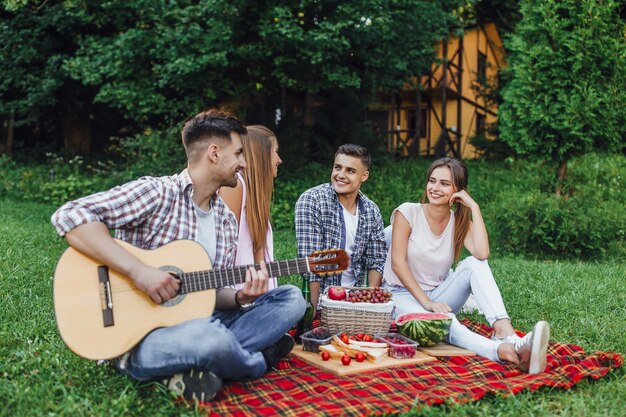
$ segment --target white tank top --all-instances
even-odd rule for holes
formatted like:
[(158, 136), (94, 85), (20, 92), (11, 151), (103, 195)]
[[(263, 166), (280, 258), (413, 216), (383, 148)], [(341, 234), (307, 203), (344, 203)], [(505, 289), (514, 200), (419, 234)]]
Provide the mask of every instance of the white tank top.
[[(411, 228), (407, 248), (407, 257), (409, 268), (415, 280), (424, 291), (429, 291), (440, 285), (448, 274), (454, 258), (453, 238), (454, 234), (454, 215), (453, 211), (449, 221), (441, 235), (437, 236), (431, 231), (425, 216), (422, 205), (418, 203), (404, 203), (392, 212), (391, 224), (399, 211), (407, 220)], [(391, 268), (391, 257), (392, 245), (390, 245), (383, 274), (385, 280), (389, 285), (402, 286), (401, 282)]]

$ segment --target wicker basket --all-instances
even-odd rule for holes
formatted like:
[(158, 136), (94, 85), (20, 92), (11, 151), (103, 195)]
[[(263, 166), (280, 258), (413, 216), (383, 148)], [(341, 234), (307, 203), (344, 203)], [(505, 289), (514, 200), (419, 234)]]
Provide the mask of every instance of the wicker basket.
[[(328, 329), (332, 333), (346, 332), (351, 333), (361, 332), (371, 334), (387, 333), (390, 327), (394, 305), (393, 300), (386, 303), (354, 303), (346, 301), (337, 301), (329, 299), (326, 292), (320, 297), (321, 311), (321, 324)], [(353, 288), (345, 288), (349, 290)]]

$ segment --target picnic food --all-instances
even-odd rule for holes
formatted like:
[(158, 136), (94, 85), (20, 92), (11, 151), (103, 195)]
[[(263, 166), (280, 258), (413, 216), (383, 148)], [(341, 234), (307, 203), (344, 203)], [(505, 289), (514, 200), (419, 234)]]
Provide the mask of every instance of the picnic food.
[(341, 287), (334, 286), (329, 288), (328, 293), (328, 297), (332, 300), (342, 301), (346, 299), (347, 294), (345, 289)]
[(361, 352), (358, 352), (355, 357), (355, 358), (357, 362), (362, 362), (364, 361), (366, 357), (365, 353)]
[(322, 351), (321, 353), (321, 357), (323, 361), (328, 361), (330, 358), (330, 353), (327, 351)]
[(344, 354), (341, 359), (342, 363), (344, 366), (348, 366), (351, 362), (351, 358), (350, 355), (346, 354)]
[[(358, 353), (364, 353), (367, 360), (374, 363), (379, 361), (388, 355), (388, 345), (385, 343), (362, 342), (349, 340), (350, 343), (344, 343), (341, 338), (334, 335), (331, 344), (338, 350), (352, 357), (356, 357)], [(362, 343), (367, 344), (371, 346), (361, 346)]]
[(342, 357), (344, 353), (338, 350), (335, 346), (331, 344), (327, 344), (327, 345), (318, 346), (320, 351), (328, 353), (330, 357), (335, 358), (340, 358)]
[(390, 356), (396, 359), (405, 359), (414, 357), (417, 351), (417, 343), (412, 340), (400, 335), (389, 333), (389, 334), (378, 336), (378, 340), (385, 342), (389, 344), (389, 356)]
[(330, 343), (332, 335), (326, 328), (322, 327), (317, 327), (301, 336), (302, 346), (303, 350), (313, 352), (318, 352), (319, 345), (324, 345)]
[[(391, 299), (391, 293), (388, 292), (379, 287), (371, 288), (355, 289), (350, 291), (347, 296), (346, 300), (354, 303), (360, 302), (375, 303), (388, 303)], [(329, 296), (330, 298), (330, 291)]]
[(418, 342), (420, 346), (432, 346), (443, 340), (448, 331), (452, 319), (449, 315), (442, 313), (408, 313), (398, 316), (395, 320), (399, 333), (409, 338)]

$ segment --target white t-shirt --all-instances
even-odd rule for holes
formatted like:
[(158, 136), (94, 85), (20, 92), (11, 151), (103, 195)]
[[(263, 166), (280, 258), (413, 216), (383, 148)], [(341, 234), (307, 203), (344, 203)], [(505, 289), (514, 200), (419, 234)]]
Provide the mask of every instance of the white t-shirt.
[[(407, 220), (411, 228), (407, 248), (407, 257), (409, 268), (415, 280), (424, 291), (429, 291), (440, 285), (448, 274), (454, 258), (453, 238), (454, 234), (454, 212), (451, 212), (451, 216), (449, 221), (441, 235), (437, 236), (430, 229), (423, 210), (423, 206), (419, 203), (404, 203), (392, 212), (391, 223), (399, 211)], [(385, 280), (389, 285), (402, 286), (401, 282), (391, 268), (391, 259), (392, 243), (388, 252), (383, 275)]]
[(208, 211), (201, 210), (193, 201), (194, 208), (197, 216), (198, 224), (198, 233), (197, 240), (206, 250), (212, 263), (214, 260), (216, 255), (217, 245), (215, 237), (216, 236), (215, 215), (215, 211), (212, 206)]
[[(358, 225), (358, 204), (354, 215), (344, 208), (343, 209), (343, 214), (346, 234), (345, 247), (344, 249), (347, 253), (350, 259), (352, 254)], [(353, 287), (356, 281), (351, 262), (347, 270), (342, 273), (341, 284), (342, 286)]]

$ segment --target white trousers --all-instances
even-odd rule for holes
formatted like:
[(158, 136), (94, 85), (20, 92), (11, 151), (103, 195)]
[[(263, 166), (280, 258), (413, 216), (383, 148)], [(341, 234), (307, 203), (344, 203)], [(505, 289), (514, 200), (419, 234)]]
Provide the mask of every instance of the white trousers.
[[(490, 326), (498, 319), (509, 319), (499, 290), (487, 261), (469, 257), (458, 264), (456, 270), (449, 272), (443, 283), (433, 290), (425, 291), (426, 295), (433, 301), (447, 303), (455, 314), (459, 312), (467, 300), (470, 294), (474, 295), (479, 308), (484, 314)], [(497, 350), (502, 341), (495, 341), (472, 332), (454, 317), (445, 340), (452, 344), (469, 350), (495, 361), (499, 361)], [(410, 293), (407, 289), (401, 286), (384, 286), (392, 293), (395, 306), (394, 317), (407, 312), (428, 312)]]

